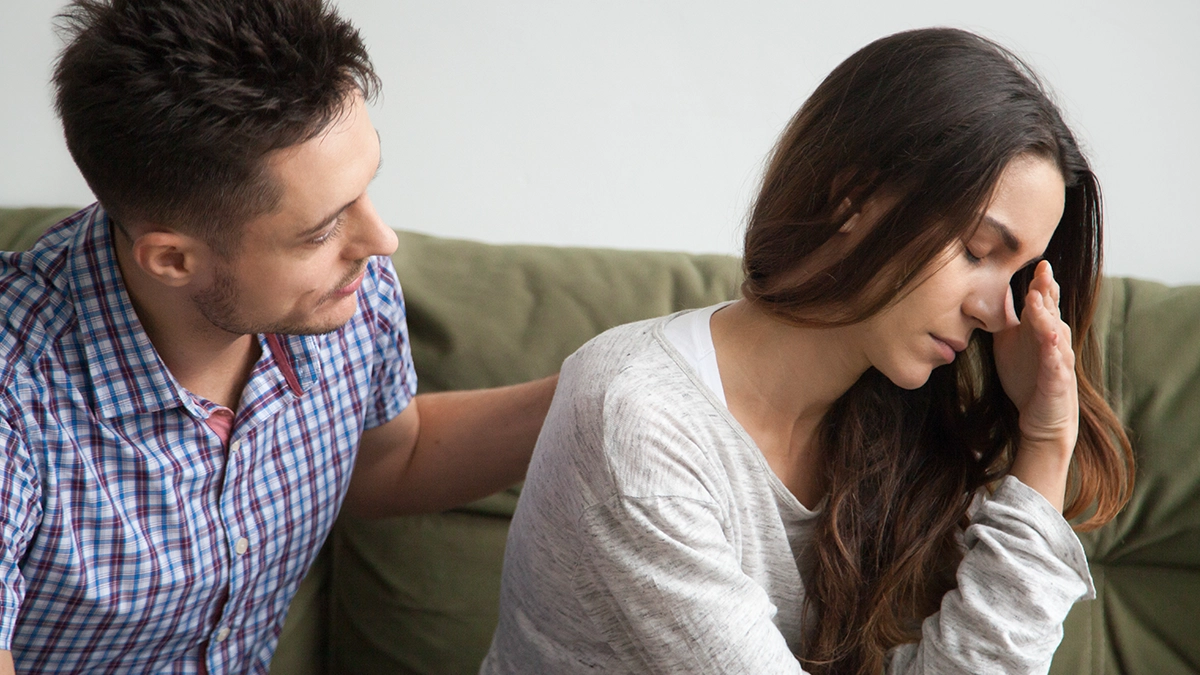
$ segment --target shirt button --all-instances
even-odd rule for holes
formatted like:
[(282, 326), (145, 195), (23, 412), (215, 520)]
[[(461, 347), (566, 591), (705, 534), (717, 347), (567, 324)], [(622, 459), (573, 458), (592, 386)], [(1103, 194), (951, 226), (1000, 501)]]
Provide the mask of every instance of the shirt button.
[(242, 443), (240, 439), (233, 441), (232, 442), (229, 447), (230, 454), (231, 453), (237, 454), (236, 453), (240, 452), (241, 447)]
[(239, 555), (243, 555), (248, 551), (249, 547), (249, 542), (247, 538), (241, 537), (236, 540), (235, 545), (235, 552)]
[(223, 642), (228, 638), (231, 633), (231, 629), (228, 627), (222, 627), (218, 632), (215, 638), (217, 642)]

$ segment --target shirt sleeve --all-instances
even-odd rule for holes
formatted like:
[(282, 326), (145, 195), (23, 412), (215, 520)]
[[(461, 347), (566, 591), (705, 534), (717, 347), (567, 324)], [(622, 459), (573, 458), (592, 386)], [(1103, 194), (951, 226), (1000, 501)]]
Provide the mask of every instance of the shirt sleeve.
[(923, 621), (921, 642), (896, 649), (890, 656), (889, 674), (1001, 672), (1011, 674), (1046, 673), (1063, 634), (1062, 624), (1075, 601), (1096, 597), (1081, 542), (1061, 515), (1036, 491), (1009, 475), (991, 497), (986, 497), (965, 533), (967, 551), (957, 571), (958, 588), (944, 595), (939, 612)]
[(406, 318), (405, 302), (390, 258), (381, 256), (373, 259), (371, 264), (376, 278), (372, 293), (375, 323), (375, 358), (373, 368), (370, 397), (366, 410), (364, 429), (370, 429), (379, 426), (400, 414), (417, 393), (417, 376), (413, 363)]
[(0, 543), (0, 650), (10, 650), (20, 608), (25, 594), (26, 586), (19, 565), (36, 533), (40, 515), (40, 491), (35, 469), (25, 445), (7, 421), (0, 420), (0, 513), (3, 534)]

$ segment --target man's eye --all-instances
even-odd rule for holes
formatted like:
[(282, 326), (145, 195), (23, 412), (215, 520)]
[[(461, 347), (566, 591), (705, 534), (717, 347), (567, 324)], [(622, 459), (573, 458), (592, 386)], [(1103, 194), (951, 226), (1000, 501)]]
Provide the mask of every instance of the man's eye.
[(341, 230), (343, 222), (343, 216), (339, 214), (335, 219), (331, 228), (321, 235), (311, 240), (312, 243), (318, 245), (326, 243), (336, 236)]

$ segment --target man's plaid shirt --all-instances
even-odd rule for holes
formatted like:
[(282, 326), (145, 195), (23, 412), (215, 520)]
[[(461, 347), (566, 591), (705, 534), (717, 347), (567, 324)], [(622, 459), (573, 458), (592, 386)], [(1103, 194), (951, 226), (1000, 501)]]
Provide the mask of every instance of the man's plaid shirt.
[(4, 315), (0, 335), (0, 511), (0, 649), (12, 649), (18, 672), (266, 672), (289, 602), (328, 532), (346, 491), (361, 431), (382, 424), (402, 412), (416, 391), (402, 296), (389, 259), (372, 259), (358, 295), (359, 311), (341, 330), (322, 336), (259, 335), (262, 353), (246, 386), (236, 415), (185, 390), (164, 366), (140, 324), (125, 290), (111, 243), (110, 220), (95, 204), (55, 226), (27, 253), (0, 253), (0, 302)]

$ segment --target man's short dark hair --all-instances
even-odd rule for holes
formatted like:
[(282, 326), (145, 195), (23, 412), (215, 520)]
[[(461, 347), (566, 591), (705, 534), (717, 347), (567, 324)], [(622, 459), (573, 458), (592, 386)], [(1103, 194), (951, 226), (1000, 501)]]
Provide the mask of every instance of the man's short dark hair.
[(225, 250), (238, 238), (238, 225), (277, 208), (281, 191), (266, 169), (266, 154), (313, 138), (343, 113), (355, 88), (370, 100), (380, 85), (358, 31), (323, 0), (74, 0), (59, 17), (66, 44), (55, 69), (56, 103), (69, 150), (92, 191), (116, 222), (152, 222), (191, 233)]

